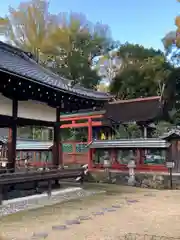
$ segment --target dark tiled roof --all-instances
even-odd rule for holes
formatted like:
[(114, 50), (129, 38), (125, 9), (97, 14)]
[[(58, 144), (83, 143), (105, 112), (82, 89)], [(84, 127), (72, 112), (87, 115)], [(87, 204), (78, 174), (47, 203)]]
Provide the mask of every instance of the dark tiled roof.
[[(53, 144), (53, 142), (51, 141), (44, 141), (29, 139), (21, 138), (17, 138), (16, 146), (16, 150), (47, 150), (51, 148)], [(6, 136), (0, 136), (0, 143), (3, 144), (7, 144), (8, 142), (8, 137)]]
[(16, 150), (42, 150), (42, 151), (45, 150), (51, 149), (52, 145), (53, 147), (53, 142), (51, 141), (40, 141), (32, 140), (34, 141), (22, 140), (17, 140), (16, 146)]
[(170, 143), (168, 143), (164, 140), (160, 139), (150, 138), (145, 139), (143, 138), (138, 138), (136, 139), (128, 139), (110, 140), (95, 140), (91, 142), (88, 146), (91, 148), (95, 148), (97, 149), (104, 148), (108, 149), (106, 148), (157, 148), (158, 145), (158, 148), (168, 148), (170, 145)]
[(162, 105), (160, 99), (160, 97), (156, 96), (155, 97), (151, 97), (135, 99), (127, 100), (122, 100), (114, 102), (108, 103), (106, 106), (106, 112), (105, 116), (117, 122), (129, 122), (133, 121), (140, 122), (146, 121), (153, 120), (160, 114), (161, 114)]
[(84, 98), (90, 98), (96, 100), (108, 100), (112, 97), (108, 94), (99, 92), (84, 88), (79, 86), (73, 88), (68, 86), (68, 80), (60, 76), (45, 68), (39, 64), (33, 59), (31, 55), (19, 49), (4, 43), (0, 41), (0, 71), (4, 71), (10, 73), (10, 74), (14, 74), (20, 77), (26, 78), (27, 80), (36, 82), (45, 86), (57, 89), (59, 91), (63, 92), (67, 92), (73, 95), (77, 95)]

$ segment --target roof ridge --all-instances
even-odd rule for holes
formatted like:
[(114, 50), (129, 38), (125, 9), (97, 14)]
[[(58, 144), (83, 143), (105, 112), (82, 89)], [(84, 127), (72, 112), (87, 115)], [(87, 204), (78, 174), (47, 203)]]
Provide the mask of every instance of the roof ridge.
[(34, 56), (31, 52), (27, 52), (19, 48), (12, 45), (6, 43), (2, 41), (0, 41), (0, 47), (4, 49), (5, 50), (9, 51), (15, 54), (18, 54), (19, 56), (28, 58), (30, 60), (35, 60), (33, 61), (37, 63), (37, 61), (36, 61)]
[[(85, 86), (75, 84), (74, 87), (75, 89), (79, 89), (84, 90), (88, 92), (98, 92), (94, 89), (92, 89), (84, 87)], [(110, 96), (110, 94), (106, 92), (102, 92), (98, 91), (99, 94), (105, 95), (106, 94), (108, 96)]]
[[(60, 91), (69, 92), (70, 94), (79, 96), (87, 99), (89, 98), (93, 100), (101, 100), (106, 101), (110, 100), (111, 96), (106, 94), (95, 91), (85, 88), (81, 86), (77, 87), (71, 87), (67, 84), (66, 80), (69, 81), (66, 78), (61, 76), (49, 69), (45, 67), (41, 64), (35, 60), (35, 59), (31, 53), (28, 53), (22, 50), (21, 49), (4, 42), (0, 41), (0, 48), (1, 54), (6, 56), (6, 64), (4, 67), (4, 63), (3, 56), (0, 63), (0, 71), (8, 71), (10, 75), (11, 74), (25, 78), (31, 81), (34, 80), (40, 84), (43, 85), (53, 88), (57, 88)], [(23, 66), (24, 66), (29, 64), (28, 68), (29, 67), (35, 72), (25, 71), (24, 72)], [(12, 60), (18, 60), (16, 65), (15, 63), (9, 64), (9, 60), (10, 62), (12, 58)], [(20, 60), (22, 60), (22, 64), (21, 62)], [(19, 70), (18, 68), (19, 65)]]
[(147, 101), (154, 100), (158, 100), (159, 98), (159, 101), (161, 97), (159, 96), (152, 96), (150, 97), (135, 98), (131, 99), (118, 100), (113, 102), (109, 102), (109, 104), (113, 104), (124, 103), (139, 102)]
[(12, 52), (14, 54), (18, 55), (18, 56), (23, 58), (23, 59), (28, 61), (34, 64), (36, 64), (43, 68), (43, 71), (47, 73), (56, 78), (58, 79), (56, 80), (62, 81), (64, 85), (66, 85), (69, 90), (70, 90), (69, 86), (68, 85), (65, 81), (67, 81), (69, 80), (55, 73), (47, 68), (46, 68), (36, 60), (35, 59), (34, 55), (30, 52), (27, 52), (21, 49), (9, 44), (5, 43), (1, 41), (0, 42), (0, 48), (4, 49), (5, 51)]

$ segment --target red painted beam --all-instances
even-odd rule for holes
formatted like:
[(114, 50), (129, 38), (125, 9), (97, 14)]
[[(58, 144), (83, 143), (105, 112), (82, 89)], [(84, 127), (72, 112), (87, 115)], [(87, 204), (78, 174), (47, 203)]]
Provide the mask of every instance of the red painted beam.
[[(75, 128), (88, 127), (89, 124), (87, 123), (73, 123), (69, 124), (63, 124), (62, 123), (61, 128)], [(102, 126), (102, 122), (98, 121), (94, 122), (96, 121), (92, 122), (92, 127), (97, 126)]]

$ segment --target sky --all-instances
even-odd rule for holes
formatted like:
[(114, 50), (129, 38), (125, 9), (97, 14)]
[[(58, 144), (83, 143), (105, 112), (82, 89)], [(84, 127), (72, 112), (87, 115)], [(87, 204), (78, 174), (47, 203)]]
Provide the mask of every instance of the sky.
[[(163, 46), (161, 40), (168, 32), (175, 29), (174, 20), (175, 16), (179, 15), (180, 9), (180, 4), (175, 0), (105, 0), (50, 0), (50, 12), (54, 13), (63, 12), (80, 12), (86, 15), (89, 21), (96, 22), (98, 21), (104, 24), (108, 24), (111, 29), (112, 37), (116, 40), (120, 41), (120, 43), (128, 42), (141, 44), (147, 47), (152, 47), (163, 50)], [(17, 0), (2, 0), (0, 3), (0, 16), (5, 16), (8, 12), (8, 7), (9, 5), (16, 8), (21, 1)]]

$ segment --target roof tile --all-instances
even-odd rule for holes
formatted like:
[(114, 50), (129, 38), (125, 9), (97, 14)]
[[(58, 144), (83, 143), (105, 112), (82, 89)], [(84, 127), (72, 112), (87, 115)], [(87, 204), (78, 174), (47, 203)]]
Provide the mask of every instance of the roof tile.
[(77, 95), (84, 98), (90, 98), (96, 100), (102, 100), (106, 101), (110, 99), (112, 97), (108, 94), (99, 92), (81, 87), (80, 86), (72, 88), (73, 87), (69, 87), (67, 83), (69, 80), (62, 77), (45, 68), (39, 64), (32, 58), (29, 57), (29, 55), (21, 50), (9, 45), (2, 42), (0, 42), (0, 56), (1, 54), (0, 63), (0, 71), (7, 71), (10, 73), (12, 73), (21, 77), (27, 78), (27, 80), (34, 81), (47, 86), (50, 87), (55, 88), (60, 91), (67, 92), (71, 93), (69, 94)]
[(134, 122), (132, 121), (141, 122), (145, 121), (154, 120), (161, 112), (162, 108), (162, 104), (160, 100), (160, 97), (151, 97), (147, 98), (137, 99), (126, 100), (108, 103), (105, 107), (106, 111), (105, 116), (117, 122)]

